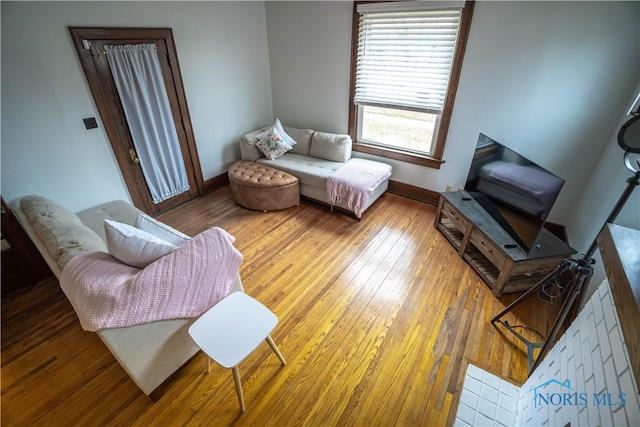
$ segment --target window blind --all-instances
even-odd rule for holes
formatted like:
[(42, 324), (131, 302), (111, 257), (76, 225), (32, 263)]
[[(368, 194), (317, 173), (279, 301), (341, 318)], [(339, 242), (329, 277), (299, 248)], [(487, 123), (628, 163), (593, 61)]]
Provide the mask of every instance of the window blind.
[(367, 105), (398, 108), (439, 114), (443, 108), (456, 41), (461, 12), (461, 7), (451, 9), (439, 10), (369, 11), (358, 9), (360, 15), (354, 103), (358, 105)]

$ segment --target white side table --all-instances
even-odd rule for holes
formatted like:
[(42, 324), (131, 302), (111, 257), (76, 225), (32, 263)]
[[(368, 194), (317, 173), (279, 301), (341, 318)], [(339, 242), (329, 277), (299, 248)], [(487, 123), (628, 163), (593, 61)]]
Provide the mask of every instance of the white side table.
[(213, 306), (190, 326), (189, 333), (197, 345), (212, 359), (224, 367), (232, 369), (233, 376), (241, 411), (245, 412), (245, 408), (239, 372), (238, 364), (253, 352), (263, 340), (266, 340), (283, 365), (286, 365), (286, 361), (269, 335), (279, 321), (274, 313), (256, 300), (242, 292), (234, 292)]

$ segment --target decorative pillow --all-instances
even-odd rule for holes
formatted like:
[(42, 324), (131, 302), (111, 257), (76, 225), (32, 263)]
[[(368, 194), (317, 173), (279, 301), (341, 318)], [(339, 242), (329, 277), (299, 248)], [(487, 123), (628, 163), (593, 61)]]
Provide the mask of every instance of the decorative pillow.
[(106, 219), (104, 223), (108, 249), (110, 254), (121, 262), (128, 265), (141, 269), (161, 257), (168, 254), (177, 249), (176, 246), (149, 233), (129, 225)]
[(274, 160), (280, 157), (288, 151), (292, 149), (292, 146), (287, 144), (276, 129), (271, 129), (264, 139), (259, 139), (256, 145), (264, 154), (269, 160)]
[(286, 133), (279, 119), (276, 120), (273, 126), (258, 134), (256, 137), (258, 141), (265, 139), (271, 131), (275, 129), (285, 142), (291, 147), (295, 146), (298, 143), (291, 136)]
[(189, 236), (141, 212), (137, 217), (134, 226), (136, 228), (147, 232), (153, 235), (178, 247), (191, 238)]

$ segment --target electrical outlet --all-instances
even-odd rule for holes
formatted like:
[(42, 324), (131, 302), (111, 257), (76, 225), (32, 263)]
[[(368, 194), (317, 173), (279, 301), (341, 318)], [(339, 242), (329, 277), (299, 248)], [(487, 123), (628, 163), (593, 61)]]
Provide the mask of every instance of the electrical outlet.
[(95, 117), (92, 117), (88, 118), (84, 118), (83, 121), (86, 128), (87, 129), (93, 129), (98, 127), (97, 121), (96, 121)]

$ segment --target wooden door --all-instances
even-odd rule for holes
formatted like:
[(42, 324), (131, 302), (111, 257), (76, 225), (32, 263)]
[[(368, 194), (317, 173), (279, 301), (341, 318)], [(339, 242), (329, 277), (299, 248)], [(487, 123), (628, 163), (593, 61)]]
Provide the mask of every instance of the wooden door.
[[(135, 206), (153, 216), (173, 208), (203, 193), (203, 181), (199, 159), (190, 120), (171, 29), (123, 28), (88, 28), (70, 27), (70, 31), (86, 77), (103, 123), (132, 199)], [(104, 50), (104, 45), (137, 44), (143, 43), (156, 45), (164, 79), (190, 187), (189, 191), (178, 195), (157, 204), (153, 203), (150, 192), (135, 153), (135, 149), (121, 102)]]

